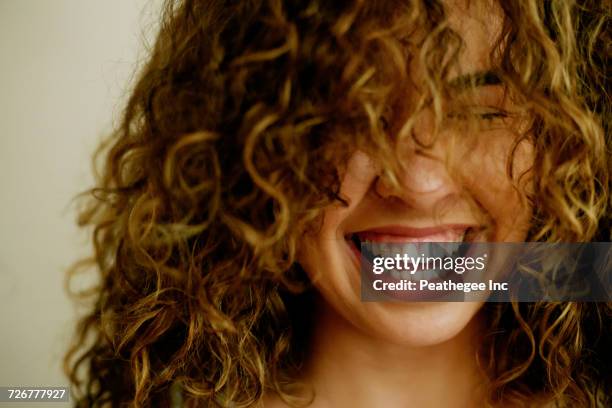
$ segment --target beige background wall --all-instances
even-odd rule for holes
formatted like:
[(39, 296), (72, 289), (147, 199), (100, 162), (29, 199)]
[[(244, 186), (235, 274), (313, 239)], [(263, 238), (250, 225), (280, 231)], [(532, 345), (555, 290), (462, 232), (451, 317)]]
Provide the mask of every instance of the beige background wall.
[(63, 291), (63, 275), (68, 265), (86, 250), (86, 234), (78, 231), (74, 224), (74, 209), (69, 199), (90, 184), (90, 155), (99, 138), (110, 129), (119, 112), (137, 61), (143, 58), (144, 39), (154, 33), (159, 0), (0, 0), (0, 386), (62, 386), (68, 384), (61, 372), (60, 361), (72, 329), (75, 312)]

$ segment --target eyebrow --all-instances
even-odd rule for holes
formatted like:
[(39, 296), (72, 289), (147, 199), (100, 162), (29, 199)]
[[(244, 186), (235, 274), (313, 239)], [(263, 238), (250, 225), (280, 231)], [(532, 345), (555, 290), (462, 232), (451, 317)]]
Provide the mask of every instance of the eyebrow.
[(463, 90), (474, 87), (498, 85), (502, 84), (502, 81), (498, 75), (494, 72), (489, 70), (490, 71), (478, 71), (476, 72), (458, 76), (449, 81), (448, 85), (452, 88), (460, 91)]

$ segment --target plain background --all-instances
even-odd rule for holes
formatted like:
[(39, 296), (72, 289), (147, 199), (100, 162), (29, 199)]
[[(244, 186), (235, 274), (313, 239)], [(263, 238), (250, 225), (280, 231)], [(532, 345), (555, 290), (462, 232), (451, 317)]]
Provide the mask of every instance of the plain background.
[[(89, 251), (88, 235), (75, 226), (75, 207), (70, 201), (77, 193), (91, 186), (91, 155), (100, 138), (109, 132), (118, 119), (137, 66), (145, 58), (148, 45), (154, 37), (161, 0), (0, 0), (0, 310), (0, 386), (67, 386), (67, 381), (62, 374), (61, 360), (73, 330), (76, 310), (64, 292), (64, 274), (71, 263)], [(65, 404), (35, 404), (57, 407)]]

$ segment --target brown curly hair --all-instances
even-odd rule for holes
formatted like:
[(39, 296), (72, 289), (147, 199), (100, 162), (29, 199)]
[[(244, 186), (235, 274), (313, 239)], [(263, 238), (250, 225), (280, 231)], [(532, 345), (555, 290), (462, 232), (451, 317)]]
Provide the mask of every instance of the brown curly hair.
[[(92, 300), (64, 362), (78, 406), (168, 406), (177, 395), (188, 406), (250, 406), (260, 403), (265, 392), (277, 392), (290, 403), (298, 386), (296, 378), (309, 333), (311, 289), (295, 257), (297, 238), (318, 220), (322, 209), (339, 200), (340, 171), (352, 149), (363, 148), (382, 161), (391, 175), (398, 169), (389, 123), (400, 120), (393, 112), (404, 84), (411, 83), (408, 62), (418, 60), (425, 68), (424, 89), (412, 113), (428, 105), (442, 122), (445, 114), (441, 101), (450, 96), (447, 80), (463, 39), (447, 25), (444, 5), (437, 1), (393, 1), (167, 0), (157, 41), (133, 89), (119, 128), (100, 148), (97, 157), (104, 157), (98, 185), (86, 193), (78, 224), (93, 227), (94, 255), (73, 267), (68, 278), (81, 271), (96, 270), (98, 285), (74, 295)], [(609, 1), (511, 0), (499, 2), (505, 19), (495, 49), (495, 72), (514, 99), (530, 114), (535, 151), (533, 204), (535, 211), (528, 240), (559, 242), (610, 241), (610, 101), (609, 97), (610, 9)], [(610, 406), (610, 304), (601, 303), (539, 303), (485, 304), (490, 330), (477, 357), (489, 376), (489, 404), (527, 405), (535, 398), (570, 406)]]

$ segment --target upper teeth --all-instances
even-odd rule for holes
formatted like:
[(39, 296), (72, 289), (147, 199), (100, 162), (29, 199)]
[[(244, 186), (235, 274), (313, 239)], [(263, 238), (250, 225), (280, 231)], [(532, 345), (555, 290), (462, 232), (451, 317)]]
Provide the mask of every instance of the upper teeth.
[(375, 242), (366, 240), (361, 243), (363, 244), (373, 256), (388, 257), (395, 257), (397, 254), (401, 256), (406, 255), (411, 258), (415, 258), (421, 256), (453, 256), (459, 248), (462, 242), (435, 243), (418, 244), (416, 243), (393, 243)]
[[(457, 251), (461, 245), (465, 238), (465, 231), (461, 236), (459, 241), (455, 242), (435, 243), (418, 242), (404, 243), (395, 243), (371, 241), (367, 239), (361, 242), (362, 247), (374, 257), (395, 258), (397, 254), (402, 258), (406, 256), (410, 258), (429, 257), (443, 258), (457, 255)], [(396, 279), (405, 279), (417, 282), (421, 280), (442, 279), (448, 275), (448, 271), (443, 270), (425, 269), (411, 270), (391, 268), (387, 271)], [(409, 264), (409, 269), (412, 267), (412, 260)]]

